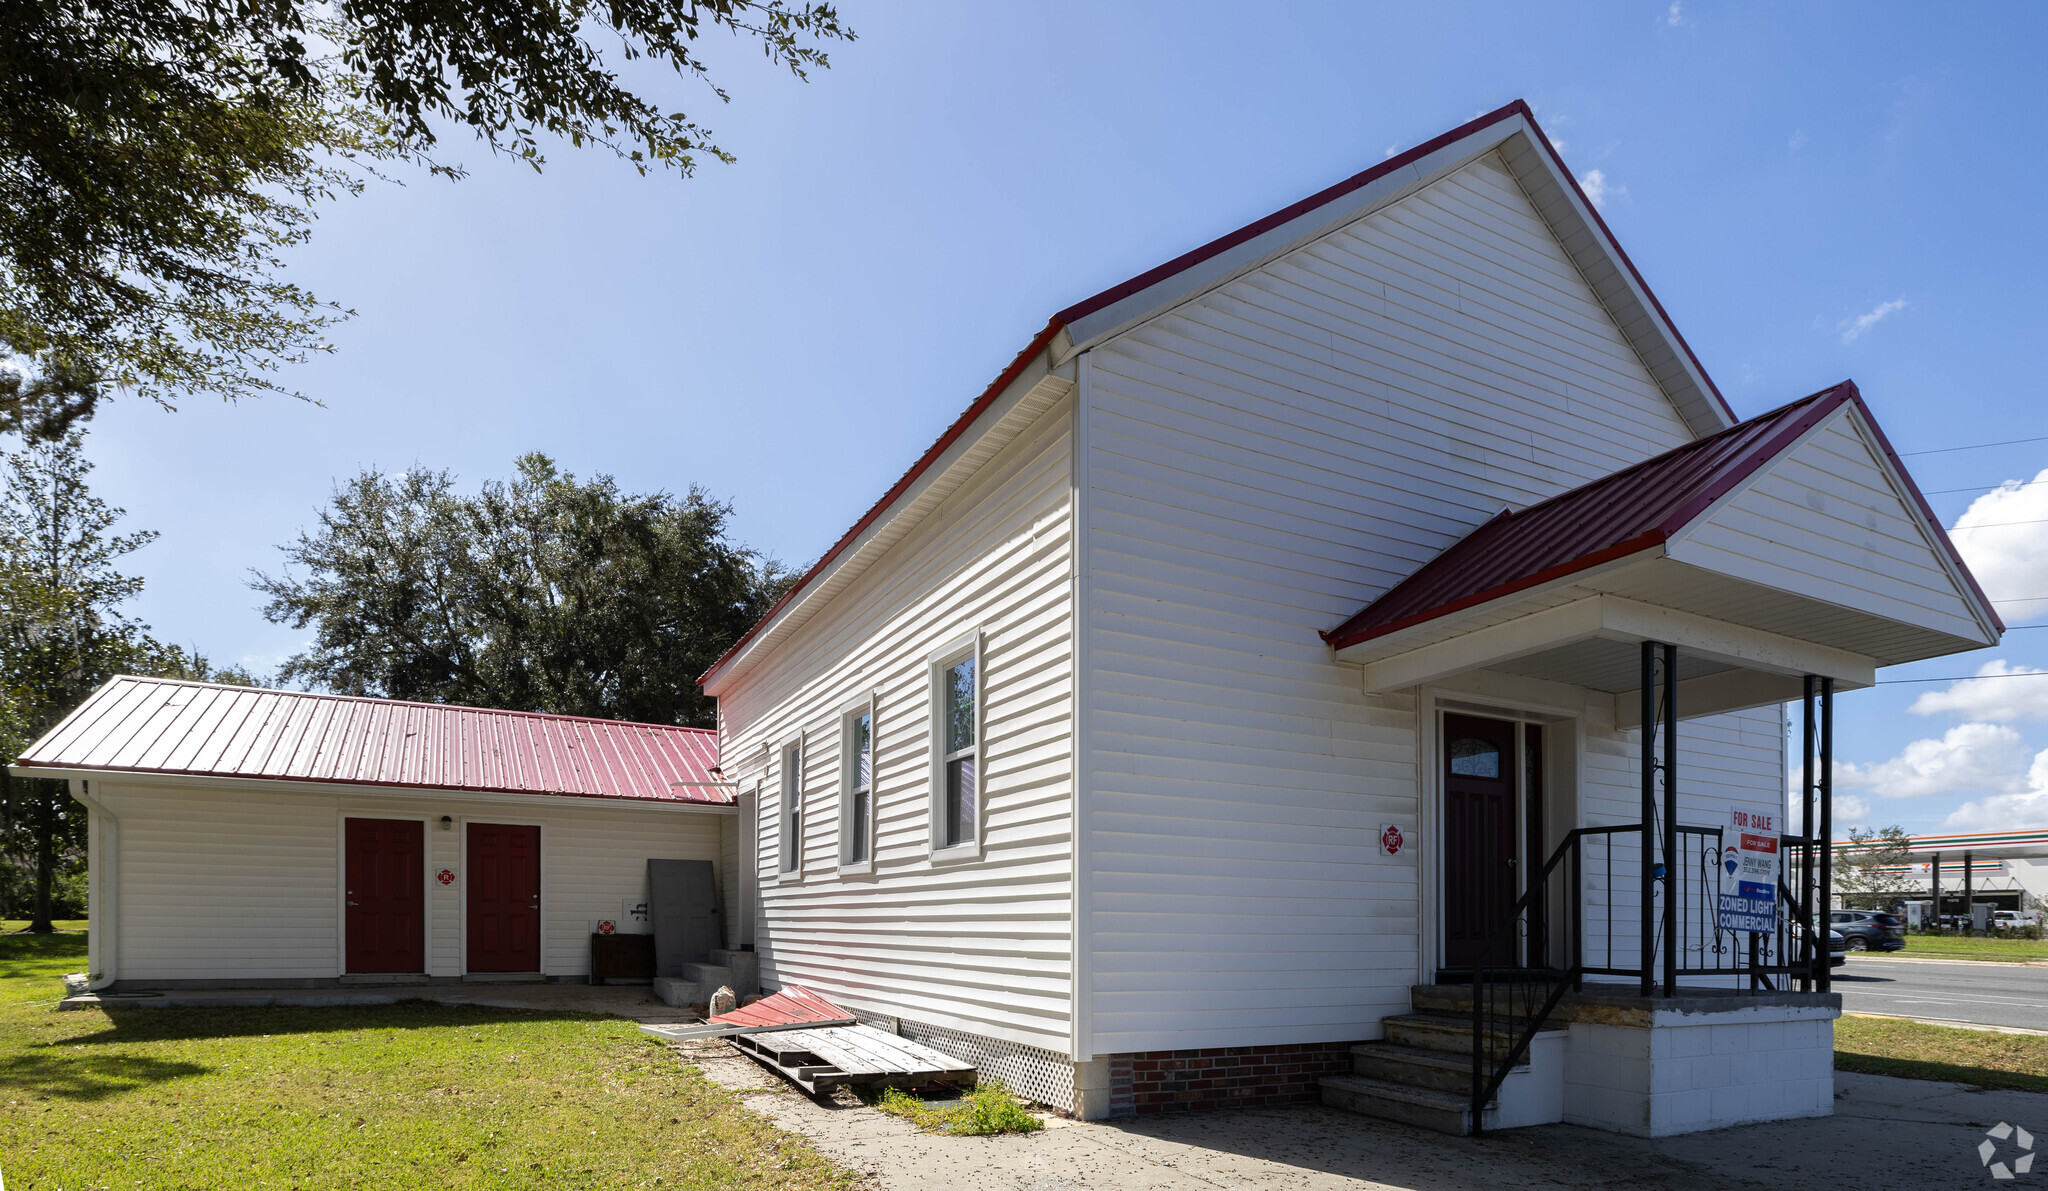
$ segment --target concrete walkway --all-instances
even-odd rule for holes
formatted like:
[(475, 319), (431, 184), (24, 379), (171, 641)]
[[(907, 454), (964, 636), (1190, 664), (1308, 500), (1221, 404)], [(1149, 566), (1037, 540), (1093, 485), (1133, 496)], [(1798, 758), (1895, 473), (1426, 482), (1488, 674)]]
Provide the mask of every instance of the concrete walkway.
[[(2037, 1146), (2048, 1152), (2048, 1094), (1978, 1091), (1957, 1085), (1838, 1073), (1835, 1117), (1746, 1127), (1660, 1141), (1644, 1141), (1572, 1126), (1547, 1126), (1464, 1140), (1312, 1106), (1093, 1123), (1051, 1119), (1040, 1134), (961, 1139), (920, 1133), (905, 1122), (849, 1102), (818, 1103), (716, 1041), (678, 1045), (680, 1054), (781, 1127), (804, 1136), (836, 1161), (861, 1173), (874, 1191), (1070, 1191), (1076, 1189), (1135, 1191), (1357, 1191), (1374, 1188), (1440, 1191), (1654, 1187), (1688, 1191), (1764, 1188), (1983, 1188), (1993, 1183), (1976, 1153), (1987, 1129), (2005, 1120), (2042, 1134)], [(2009, 1140), (1997, 1156), (2011, 1163), (2017, 1147)]]
[(500, 984), (479, 983), (386, 985), (316, 989), (216, 989), (101, 995), (82, 993), (65, 997), (56, 1004), (58, 1009), (306, 1006), (319, 1007), (386, 1005), (409, 1000), (518, 1010), (607, 1014), (629, 1018), (644, 1024), (690, 1023), (699, 1020), (696, 1014), (655, 1001), (648, 986), (523, 982)]

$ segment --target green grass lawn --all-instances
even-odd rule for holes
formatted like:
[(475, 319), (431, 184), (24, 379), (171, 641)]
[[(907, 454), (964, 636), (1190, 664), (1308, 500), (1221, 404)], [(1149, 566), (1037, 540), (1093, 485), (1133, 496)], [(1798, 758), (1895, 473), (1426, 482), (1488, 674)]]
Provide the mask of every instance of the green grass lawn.
[(1884, 954), (1924, 958), (1967, 959), (2000, 962), (2021, 962), (2033, 960), (2048, 960), (2048, 940), (2042, 941), (1975, 936), (1907, 935), (1907, 945), (1903, 950)]
[(51, 1012), (63, 974), (85, 967), (85, 935), (75, 929), (54, 936), (0, 935), (0, 1172), (8, 1189), (150, 1188), (154, 1191), (361, 1188), (703, 1188), (793, 1191), (846, 1186), (851, 1179), (800, 1140), (775, 1129), (622, 1019), (411, 1004), (339, 1009), (145, 1009)]
[(1952, 1081), (1982, 1087), (2048, 1092), (2048, 1037), (1946, 1027), (1886, 1018), (1845, 1015), (1835, 1023), (1836, 1067), (1841, 1070), (1923, 1079)]

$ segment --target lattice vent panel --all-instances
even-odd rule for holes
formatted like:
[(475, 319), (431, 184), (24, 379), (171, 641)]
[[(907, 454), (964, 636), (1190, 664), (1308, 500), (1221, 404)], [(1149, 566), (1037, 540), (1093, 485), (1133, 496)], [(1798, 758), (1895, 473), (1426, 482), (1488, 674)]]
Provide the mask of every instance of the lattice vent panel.
[(1022, 1097), (1064, 1112), (1074, 1112), (1076, 1097), (1074, 1063), (1069, 1057), (1030, 1046), (900, 1019), (899, 1034), (975, 1065), (981, 1076), (997, 1078)]

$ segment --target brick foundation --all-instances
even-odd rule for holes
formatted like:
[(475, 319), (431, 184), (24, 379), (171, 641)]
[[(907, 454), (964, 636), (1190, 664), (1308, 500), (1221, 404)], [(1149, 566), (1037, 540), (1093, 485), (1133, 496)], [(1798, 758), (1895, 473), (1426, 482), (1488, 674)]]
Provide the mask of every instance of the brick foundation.
[(1317, 1080), (1324, 1075), (1347, 1073), (1351, 1068), (1351, 1042), (1318, 1043), (1130, 1053), (1110, 1056), (1110, 1116), (1127, 1116), (1313, 1102), (1319, 1098)]

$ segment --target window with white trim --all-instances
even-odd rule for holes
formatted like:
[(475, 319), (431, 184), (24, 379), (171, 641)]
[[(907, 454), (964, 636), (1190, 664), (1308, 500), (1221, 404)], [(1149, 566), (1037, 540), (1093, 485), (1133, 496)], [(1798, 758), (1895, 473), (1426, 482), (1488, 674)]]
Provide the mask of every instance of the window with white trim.
[(933, 846), (935, 850), (970, 847), (978, 843), (981, 814), (982, 733), (980, 683), (980, 648), (978, 638), (964, 651), (943, 659), (934, 668), (934, 699)]
[(873, 705), (871, 700), (866, 707), (849, 713), (842, 722), (842, 863), (849, 865), (866, 863), (870, 860), (873, 820), (874, 769), (873, 762)]
[(793, 874), (802, 868), (802, 819), (803, 745), (800, 739), (784, 747), (781, 758), (780, 784), (780, 872)]

